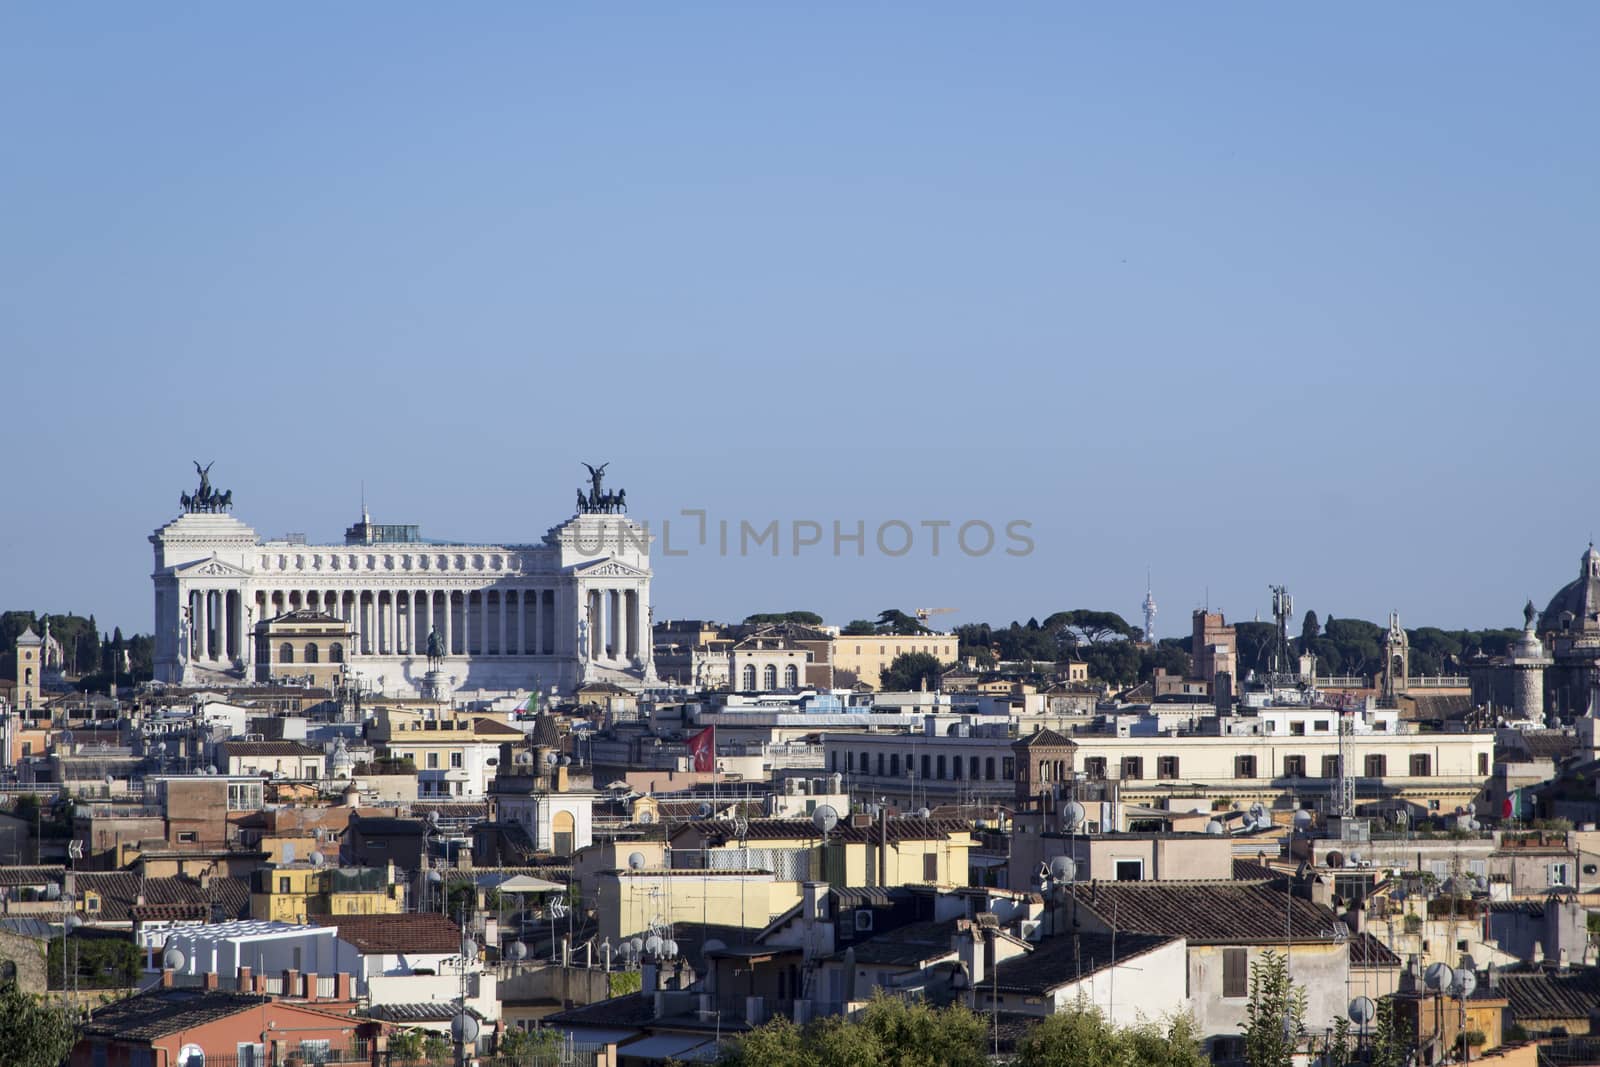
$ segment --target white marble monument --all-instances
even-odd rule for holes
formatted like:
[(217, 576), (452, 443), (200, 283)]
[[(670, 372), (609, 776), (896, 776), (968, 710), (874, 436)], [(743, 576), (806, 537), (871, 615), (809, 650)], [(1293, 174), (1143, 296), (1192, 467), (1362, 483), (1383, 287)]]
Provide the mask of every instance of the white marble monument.
[[(443, 639), (442, 668), (455, 690), (526, 691), (538, 680), (568, 692), (582, 681), (605, 680), (634, 689), (655, 683), (650, 625), (650, 533), (626, 517), (622, 493), (601, 495), (598, 474), (590, 496), (579, 493), (581, 511), (531, 545), (445, 544), (423, 541), (416, 526), (373, 524), (365, 514), (338, 545), (266, 540), (229, 513), (232, 495), (216, 493), (203, 473), (200, 493), (182, 496), (185, 512), (153, 533), (156, 680), (183, 684), (241, 682), (257, 676), (255, 626), (286, 612), (310, 608), (350, 622), (354, 632), (350, 649), (338, 652), (363, 684), (391, 695), (422, 695), (428, 668), (428, 634), (436, 628)], [(292, 662), (272, 666), (276, 676), (294, 677)]]

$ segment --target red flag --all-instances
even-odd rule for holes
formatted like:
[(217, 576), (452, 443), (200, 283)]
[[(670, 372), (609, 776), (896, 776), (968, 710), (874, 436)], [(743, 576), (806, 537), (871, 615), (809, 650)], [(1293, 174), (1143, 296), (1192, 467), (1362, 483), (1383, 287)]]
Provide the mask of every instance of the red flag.
[(711, 772), (715, 770), (715, 726), (704, 729), (689, 738), (689, 750), (692, 761), (691, 770), (698, 772)]
[(1512, 817), (1514, 813), (1514, 806), (1511, 796), (1508, 794), (1503, 803), (1502, 812), (1502, 816), (1508, 819)]

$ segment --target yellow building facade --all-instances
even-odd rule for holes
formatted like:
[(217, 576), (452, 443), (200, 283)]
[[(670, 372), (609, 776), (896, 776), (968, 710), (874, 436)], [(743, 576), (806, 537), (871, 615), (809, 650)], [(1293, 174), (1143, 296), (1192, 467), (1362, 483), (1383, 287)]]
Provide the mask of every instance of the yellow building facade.
[(858, 681), (875, 689), (881, 688), (881, 675), (900, 654), (923, 653), (934, 656), (940, 664), (955, 663), (958, 657), (959, 639), (955, 634), (930, 633), (915, 635), (838, 635), (832, 642), (831, 657), (836, 679), (840, 671), (852, 672)]

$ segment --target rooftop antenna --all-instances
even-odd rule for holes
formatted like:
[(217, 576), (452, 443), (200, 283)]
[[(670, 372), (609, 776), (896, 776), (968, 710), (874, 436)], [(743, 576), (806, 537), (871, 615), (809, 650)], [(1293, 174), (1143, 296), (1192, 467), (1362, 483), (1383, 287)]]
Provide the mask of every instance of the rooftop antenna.
[(360, 482), (361, 514), (363, 523), (367, 523), (370, 521), (365, 502), (364, 478)]

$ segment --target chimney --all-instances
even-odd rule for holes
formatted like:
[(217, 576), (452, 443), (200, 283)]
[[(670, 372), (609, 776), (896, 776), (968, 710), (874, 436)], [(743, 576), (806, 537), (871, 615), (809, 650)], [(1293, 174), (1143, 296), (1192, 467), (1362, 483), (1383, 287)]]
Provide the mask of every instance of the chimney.
[(958, 923), (952, 938), (953, 942), (952, 948), (956, 951), (960, 963), (965, 967), (974, 988), (978, 987), (985, 978), (986, 974), (983, 934), (976, 922), (963, 920)]
[(336, 975), (335, 984), (335, 998), (343, 1003), (354, 999), (352, 988), (353, 983), (351, 974), (342, 972)]
[(242, 965), (238, 967), (237, 976), (237, 988), (239, 992), (244, 993), (253, 991), (253, 969), (249, 966)]
[(203, 977), (203, 985), (205, 990), (212, 991), (219, 989), (219, 981), (217, 973), (213, 971), (208, 971)]
[(825, 895), (828, 889), (828, 882), (808, 881), (802, 884), (802, 921), (805, 926), (825, 919)]
[(161, 973), (160, 984), (161, 988), (171, 988), (174, 986), (175, 974), (173, 968), (164, 968)]
[(318, 998), (318, 975), (314, 972), (309, 972), (304, 975), (304, 999), (309, 1002), (315, 1002)]

